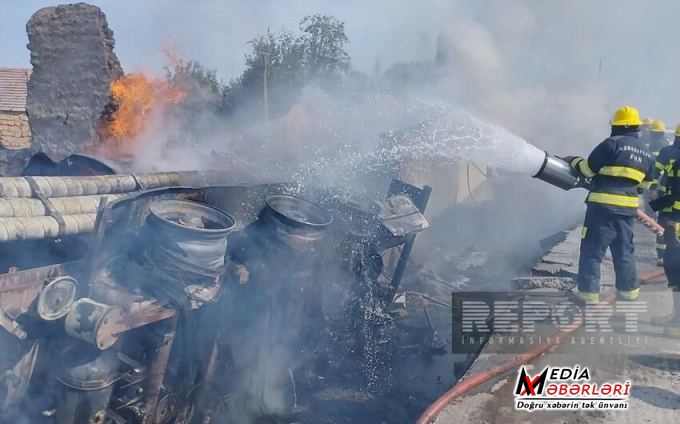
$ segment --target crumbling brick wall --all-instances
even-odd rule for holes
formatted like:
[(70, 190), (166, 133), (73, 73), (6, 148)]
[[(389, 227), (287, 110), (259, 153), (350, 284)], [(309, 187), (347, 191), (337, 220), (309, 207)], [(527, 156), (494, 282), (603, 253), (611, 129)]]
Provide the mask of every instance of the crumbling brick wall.
[(31, 73), (30, 69), (20, 68), (0, 68), (0, 147), (6, 149), (20, 149), (30, 147), (30, 131), (26, 107), (27, 97), (27, 86), (29, 77)]
[(0, 111), (0, 146), (7, 149), (21, 149), (30, 147), (30, 131), (28, 117), (25, 112)]
[(82, 3), (40, 9), (28, 21), (27, 26), (33, 71), (28, 86), (28, 112), (34, 148), (45, 152), (57, 158), (73, 153), (82, 152), (86, 145), (97, 142), (97, 129), (102, 114), (110, 99), (109, 83), (124, 74), (113, 50), (114, 44), (113, 32), (109, 28), (104, 13), (97, 7)]

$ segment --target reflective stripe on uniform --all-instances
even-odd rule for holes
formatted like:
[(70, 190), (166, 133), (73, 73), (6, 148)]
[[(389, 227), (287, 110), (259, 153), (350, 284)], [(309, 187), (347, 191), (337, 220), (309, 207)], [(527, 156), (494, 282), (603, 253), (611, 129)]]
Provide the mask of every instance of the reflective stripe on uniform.
[(653, 182), (654, 181), (644, 181), (639, 184), (638, 183), (638, 188), (645, 190), (650, 188)]
[(676, 210), (680, 211), (680, 201), (675, 201), (673, 205), (673, 209)]
[(634, 300), (638, 297), (640, 289), (639, 288), (629, 291), (618, 291), (619, 296), (623, 299), (628, 300)]
[[(639, 198), (636, 196), (616, 195), (614, 194), (591, 192), (588, 196), (587, 201), (596, 203), (607, 204), (616, 206), (636, 208), (639, 206)], [(676, 202), (678, 208), (680, 211), (680, 202)]]
[(659, 185), (658, 190), (665, 193), (666, 191), (666, 187), (664, 186), (660, 186)]
[(608, 176), (629, 178), (639, 183), (643, 181), (645, 177), (645, 173), (636, 169), (628, 167), (618, 166), (604, 166), (599, 170), (598, 174)]
[(661, 162), (657, 161), (656, 160), (655, 164), (658, 169), (662, 171), (666, 170), (665, 169), (665, 167)]
[(582, 239), (585, 239), (587, 234), (587, 227), (583, 226), (585, 227), (582, 227), (581, 236)]
[(665, 250), (666, 248), (666, 244), (657, 243), (655, 246), (657, 250)]
[(582, 175), (587, 178), (591, 178), (595, 176), (596, 175), (591, 169), (586, 159), (580, 158), (576, 160), (575, 159), (573, 167), (581, 172)]
[(660, 152), (658, 151), (654, 152), (652, 152), (653, 156), (655, 156), (655, 157), (659, 155)]

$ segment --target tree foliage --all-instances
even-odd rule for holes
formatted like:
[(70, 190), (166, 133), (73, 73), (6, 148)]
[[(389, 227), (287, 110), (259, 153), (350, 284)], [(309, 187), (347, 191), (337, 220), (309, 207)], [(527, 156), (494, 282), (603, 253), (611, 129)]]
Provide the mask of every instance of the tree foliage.
[(225, 110), (232, 110), (246, 104), (258, 103), (263, 100), (265, 72), (269, 99), (273, 113), (285, 111), (302, 87), (311, 80), (332, 80), (351, 70), (351, 60), (343, 47), (350, 41), (345, 33), (345, 24), (331, 15), (306, 15), (300, 22), (301, 34), (297, 36), (284, 28), (275, 34), (269, 29), (266, 35), (259, 36), (250, 41), (252, 51), (245, 56), (246, 67), (241, 76), (230, 83), (228, 88), (223, 91), (223, 105)]
[(166, 79), (173, 86), (180, 87), (187, 92), (187, 96), (180, 106), (180, 112), (188, 115), (187, 121), (192, 121), (192, 116), (206, 111), (222, 113), (229, 113), (239, 109), (251, 107), (261, 108), (264, 97), (265, 72), (266, 76), (270, 114), (275, 115), (286, 112), (302, 88), (311, 81), (334, 81), (351, 71), (351, 60), (344, 48), (349, 41), (345, 31), (345, 24), (333, 16), (316, 14), (303, 17), (299, 25), (299, 35), (285, 29), (273, 32), (269, 29), (265, 35), (258, 36), (249, 41), (252, 50), (245, 56), (245, 69), (239, 77), (225, 84), (216, 76), (216, 70), (208, 69), (196, 61), (180, 61), (171, 68), (166, 70)]
[(343, 22), (330, 15), (322, 15), (305, 16), (300, 23), (300, 29), (303, 33), (301, 44), (304, 46), (304, 60), (306, 69), (312, 77), (332, 75), (350, 70), (351, 66), (350, 56), (344, 51), (344, 45), (350, 42), (345, 33), (345, 27)]
[(186, 98), (182, 103), (183, 108), (192, 111), (200, 111), (208, 109), (214, 111), (218, 110), (221, 101), (227, 88), (225, 84), (218, 78), (214, 69), (207, 69), (197, 61), (185, 61), (181, 60), (174, 64), (172, 69), (166, 67), (166, 80), (172, 86), (180, 89), (186, 93)]
[(205, 121), (220, 113), (223, 107), (222, 103), (228, 88), (217, 76), (216, 70), (206, 68), (197, 61), (186, 61), (180, 60), (171, 68), (165, 68), (167, 83), (185, 93), (184, 99), (180, 102), (170, 106), (168, 112), (177, 128), (181, 130), (185, 139), (197, 140), (198, 134), (205, 135), (210, 127), (205, 125)]

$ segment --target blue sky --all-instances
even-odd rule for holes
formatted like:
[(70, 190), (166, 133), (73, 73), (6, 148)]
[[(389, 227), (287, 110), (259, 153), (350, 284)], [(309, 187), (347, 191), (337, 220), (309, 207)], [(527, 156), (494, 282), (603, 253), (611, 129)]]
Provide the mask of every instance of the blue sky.
[[(324, 0), (96, 0), (89, 3), (99, 6), (107, 16), (109, 26), (115, 31), (116, 51), (126, 71), (143, 70), (152, 71), (162, 68), (163, 62), (161, 47), (168, 42), (172, 43), (181, 57), (198, 60), (211, 68), (218, 68), (220, 76), (227, 79), (239, 75), (243, 67), (243, 56), (247, 49), (247, 41), (256, 35), (264, 33), (268, 27), (296, 29), (302, 15), (317, 13), (330, 13), (345, 21), (351, 42), (348, 48), (356, 67), (370, 73), (377, 55), (387, 65), (402, 58), (409, 60), (432, 58), (434, 54), (435, 29), (404, 33), (405, 22), (411, 19), (417, 11), (405, 6), (408, 2), (346, 0), (340, 1)], [(25, 24), (33, 13), (40, 8), (57, 4), (47, 0), (1, 0), (3, 13), (0, 17), (0, 38), (3, 42), (0, 51), (0, 67), (29, 67), (29, 56)], [(391, 15), (381, 20), (374, 11), (388, 7)], [(396, 36), (401, 39), (395, 44)]]
[[(599, 122), (605, 129), (609, 114), (621, 104), (629, 103), (639, 107), (643, 115), (662, 117), (670, 127), (680, 120), (678, 100), (680, 96), (680, 32), (675, 30), (680, 4), (677, 0), (570, 0), (566, 2), (529, 0), (141, 0), (90, 0), (105, 12), (116, 39), (116, 52), (126, 72), (143, 71), (160, 73), (166, 62), (160, 50), (167, 42), (171, 43), (180, 57), (199, 61), (226, 80), (238, 76), (243, 70), (247, 41), (271, 28), (275, 30), (284, 27), (295, 30), (301, 17), (307, 14), (322, 13), (334, 15), (346, 23), (346, 31), (351, 41), (347, 49), (357, 70), (370, 73), (378, 56), (384, 69), (398, 61), (430, 61), (434, 58), (437, 34), (445, 30), (456, 38), (456, 62), (447, 86), (437, 88), (449, 99), (517, 131), (554, 122), (556, 132), (564, 126), (588, 128)], [(57, 3), (47, 0), (0, 0), (0, 67), (30, 67), (25, 23), (37, 9)], [(597, 69), (601, 59), (604, 67), (599, 78)]]

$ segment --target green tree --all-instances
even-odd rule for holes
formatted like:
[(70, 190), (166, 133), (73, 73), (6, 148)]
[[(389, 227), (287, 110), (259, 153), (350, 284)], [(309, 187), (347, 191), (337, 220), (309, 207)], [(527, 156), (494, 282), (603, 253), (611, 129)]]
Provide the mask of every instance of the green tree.
[(252, 52), (246, 55), (246, 68), (239, 78), (231, 82), (223, 94), (223, 108), (228, 111), (234, 110), (246, 104), (262, 102), (264, 93), (265, 70), (269, 96), (272, 100), (272, 107), (276, 110), (284, 97), (290, 97), (290, 93), (299, 91), (304, 82), (304, 49), (300, 42), (291, 32), (282, 29), (277, 35), (268, 30), (266, 35), (257, 37), (249, 42), (252, 47)]
[(166, 80), (170, 86), (178, 89), (185, 93), (184, 99), (179, 103), (170, 105), (168, 111), (172, 120), (182, 132), (182, 138), (199, 142), (201, 137), (207, 135), (211, 129), (211, 125), (206, 125), (206, 121), (209, 121), (211, 116), (220, 112), (222, 108), (222, 103), (227, 87), (216, 75), (216, 70), (206, 68), (197, 61), (186, 61), (180, 60), (171, 68), (166, 68)]
[(222, 92), (222, 110), (229, 112), (244, 106), (262, 103), (264, 96), (265, 69), (270, 110), (274, 114), (285, 112), (307, 82), (314, 79), (334, 78), (351, 70), (350, 56), (345, 52), (344, 47), (349, 41), (345, 33), (344, 23), (331, 15), (316, 15), (304, 16), (300, 23), (301, 36), (297, 36), (284, 28), (277, 33), (268, 30), (266, 35), (259, 36), (250, 41), (252, 51), (245, 56), (246, 68), (240, 77), (232, 81)]
[(348, 72), (351, 68), (351, 59), (344, 49), (345, 44), (349, 43), (349, 39), (345, 33), (345, 26), (343, 22), (332, 16), (315, 14), (304, 17), (300, 23), (300, 30), (304, 33), (302, 42), (305, 50), (305, 63), (307, 70), (312, 77), (328, 76), (343, 72)]
[(181, 103), (181, 107), (187, 112), (200, 112), (207, 110), (216, 111), (223, 97), (223, 93), (226, 89), (225, 84), (216, 76), (216, 70), (211, 69), (207, 69), (197, 61), (185, 61), (181, 60), (171, 69), (166, 67), (166, 79), (169, 84), (185, 92), (186, 96), (185, 100)]

